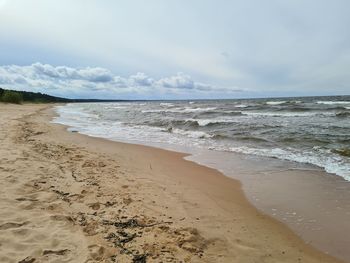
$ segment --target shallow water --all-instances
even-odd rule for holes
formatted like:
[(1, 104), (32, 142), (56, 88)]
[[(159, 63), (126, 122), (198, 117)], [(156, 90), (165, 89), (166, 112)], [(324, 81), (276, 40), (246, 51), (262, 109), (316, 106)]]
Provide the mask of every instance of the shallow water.
[(168, 101), (104, 103), (71, 104), (57, 108), (60, 115), (55, 121), (73, 126), (78, 130), (85, 134), (123, 140), (140, 141), (140, 138), (152, 143), (167, 143), (177, 145), (191, 145), (204, 149), (233, 152), (270, 157), (302, 163), (313, 164), (325, 169), (327, 172), (336, 174), (350, 181), (350, 126), (350, 96), (341, 97), (320, 97), (268, 99), (191, 101)]

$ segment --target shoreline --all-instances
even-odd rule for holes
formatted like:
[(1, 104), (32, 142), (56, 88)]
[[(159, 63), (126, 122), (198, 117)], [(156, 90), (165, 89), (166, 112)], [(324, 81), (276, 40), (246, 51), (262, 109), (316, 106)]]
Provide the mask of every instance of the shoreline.
[[(146, 146), (129, 144), (68, 132), (63, 125), (48, 123), (54, 111), (51, 106), (24, 105), (33, 114), (28, 118), (29, 112), (17, 112), (17, 122), (12, 115), (4, 119), (13, 124), (9, 127), (18, 134), (15, 140), (24, 152), (32, 153), (29, 158), (37, 158), (42, 161), (41, 166), (45, 168), (45, 164), (49, 159), (51, 167), (46, 173), (53, 176), (44, 179), (51, 182), (52, 186), (44, 187), (39, 184), (40, 192), (50, 192), (50, 199), (55, 205), (50, 209), (41, 205), (40, 212), (68, 214), (73, 218), (73, 227), (80, 230), (78, 240), (83, 240), (78, 251), (83, 251), (82, 256), (96, 260), (110, 260), (114, 254), (120, 253), (120, 247), (110, 247), (110, 241), (117, 242), (115, 237), (105, 238), (115, 226), (102, 223), (116, 218), (126, 220), (137, 218), (142, 224), (153, 226), (140, 231), (125, 245), (127, 249), (136, 249), (151, 262), (156, 262), (161, 258), (175, 262), (180, 257), (186, 262), (226, 262), (342, 262), (306, 244), (284, 224), (261, 212), (251, 204), (245, 196), (239, 181), (228, 177), (218, 171), (184, 159), (188, 155)], [(122, 262), (126, 262), (137, 255), (123, 254)], [(55, 169), (65, 171), (56, 183)], [(11, 113), (16, 113), (15, 106), (1, 106)], [(42, 252), (40, 256), (61, 256), (54, 253)], [(21, 162), (21, 151), (17, 155), (15, 162)], [(131, 235), (134, 229), (128, 229), (127, 235)], [(11, 140), (7, 139), (8, 146), (11, 147)], [(77, 223), (85, 220), (85, 226)], [(146, 247), (147, 242), (153, 243), (150, 247)], [(68, 250), (74, 254), (74, 248)], [(155, 239), (160, 244), (153, 244)], [(71, 254), (66, 251), (63, 256)], [(3, 148), (2, 155), (6, 154)], [(40, 195), (35, 197), (40, 200)]]
[[(295, 230), (290, 229), (290, 227), (284, 222), (279, 219), (273, 218), (271, 215), (267, 214), (252, 203), (252, 200), (248, 200), (246, 194), (242, 188), (242, 182), (236, 177), (227, 175), (215, 168), (209, 166), (204, 163), (200, 163), (197, 158), (190, 158), (195, 156), (191, 153), (185, 153), (180, 150), (176, 149), (168, 149), (161, 146), (157, 146), (141, 144), (136, 142), (124, 142), (100, 137), (96, 137), (79, 133), (79, 132), (76, 133), (80, 135), (89, 138), (91, 138), (108, 142), (111, 142), (128, 146), (140, 147), (142, 148), (144, 147), (149, 148), (152, 150), (169, 152), (179, 156), (182, 160), (194, 163), (196, 165), (203, 166), (207, 169), (212, 170), (217, 174), (214, 176), (223, 176), (228, 179), (234, 181), (238, 186), (239, 190), (243, 196), (244, 199), (255, 209), (257, 213), (261, 213), (263, 215), (287, 228), (295, 235)], [(67, 130), (70, 126), (55, 123), (57, 125), (65, 127), (65, 131), (71, 133), (71, 132)], [(318, 171), (319, 174), (328, 174), (322, 171)], [(195, 184), (200, 178), (197, 178), (194, 183)], [(311, 248), (315, 248), (316, 247), (310, 244)], [(306, 165), (311, 167), (315, 165)], [(344, 180), (343, 178), (339, 176), (340, 179)], [(316, 167), (319, 169), (321, 168)], [(290, 161), (285, 161), (288, 162)], [(306, 241), (301, 241), (304, 242)], [(320, 252), (323, 253), (325, 252)]]
[[(75, 131), (86, 136), (102, 138), (111, 141), (137, 145), (141, 145), (186, 154), (183, 158), (219, 171), (228, 177), (240, 181), (243, 191), (249, 202), (259, 210), (285, 224), (307, 243), (322, 251), (335, 256), (346, 261), (350, 261), (350, 253), (347, 249), (350, 245), (350, 238), (342, 234), (350, 231), (349, 217), (350, 201), (350, 185), (343, 177), (327, 173), (324, 169), (314, 165), (239, 153), (213, 151), (201, 149), (195, 146), (184, 147), (183, 145), (148, 142), (140, 140), (130, 140), (119, 137), (105, 136), (94, 136), (84, 131), (80, 132), (73, 122), (67, 126), (68, 131)], [(53, 123), (57, 123), (55, 118)]]

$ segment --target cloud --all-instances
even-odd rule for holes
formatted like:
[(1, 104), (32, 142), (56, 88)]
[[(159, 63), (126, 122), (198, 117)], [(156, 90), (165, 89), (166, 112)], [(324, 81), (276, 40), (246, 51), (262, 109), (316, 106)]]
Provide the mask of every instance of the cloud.
[(154, 82), (154, 80), (146, 75), (147, 74), (139, 72), (135, 75), (130, 76), (131, 84), (134, 84), (140, 86), (151, 86)]
[[(19, 90), (36, 91), (44, 92), (54, 95), (75, 98), (126, 98), (152, 98), (154, 94), (166, 94), (170, 96), (174, 94), (192, 95), (193, 98), (200, 95), (202, 96), (209, 93), (236, 92), (241, 90), (235, 88), (217, 87), (212, 85), (194, 81), (189, 75), (182, 73), (178, 73), (175, 75), (158, 79), (154, 79), (146, 74), (141, 72), (125, 77), (115, 75), (107, 69), (98, 67), (75, 68), (64, 66), (54, 66), (47, 64), (36, 63), (26, 66), (9, 65), (7, 66), (0, 66), (0, 85), (4, 87)], [(190, 94), (182, 93), (187, 90), (192, 92)]]
[(195, 88), (195, 84), (196, 85), (189, 75), (184, 75), (186, 74), (179, 72), (181, 73), (177, 73), (177, 75), (165, 78), (160, 79), (157, 83), (157, 84), (166, 88), (185, 89), (191, 89)]
[[(245, 96), (280, 96), (349, 94), (350, 42), (349, 17), (350, 1), (346, 0), (325, 1), (309, 0), (261, 1), (257, 0), (215, 1), (91, 1), (75, 0), (46, 1), (42, 0), (0, 0), (0, 63), (28, 65), (38, 61), (44, 61), (52, 65), (99, 65), (105, 68), (94, 68), (72, 69), (39, 64), (34, 75), (39, 73), (41, 80), (68, 82), (75, 80), (84, 87), (93, 86), (99, 90), (107, 90), (110, 83), (119, 92), (130, 90), (135, 93), (150, 94), (154, 92), (187, 92), (191, 98), (197, 94), (189, 92), (222, 92), (226, 89), (232, 92), (244, 86)], [(25, 82), (21, 79), (2, 77), (2, 82), (10, 83)], [(118, 72), (119, 77), (110, 72)], [(185, 72), (182, 75), (175, 72)], [(198, 80), (205, 85), (198, 84)]]
[(101, 68), (92, 68), (88, 67), (83, 69), (76, 69), (62, 66), (56, 67), (46, 64), (36, 63), (30, 66), (32, 67), (27, 69), (30, 71), (33, 70), (38, 76), (52, 78), (63, 79), (70, 80), (68, 79), (82, 80), (94, 82), (109, 82), (113, 80), (113, 76), (111, 72), (105, 69)]

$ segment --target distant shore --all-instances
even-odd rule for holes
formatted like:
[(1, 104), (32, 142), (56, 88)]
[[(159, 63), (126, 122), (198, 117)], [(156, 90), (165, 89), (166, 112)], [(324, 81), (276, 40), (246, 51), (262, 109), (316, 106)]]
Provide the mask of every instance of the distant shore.
[(67, 132), (64, 126), (49, 123), (54, 113), (50, 105), (20, 105), (0, 104), (0, 139), (2, 143), (0, 150), (0, 185), (3, 190), (0, 195), (2, 215), (0, 219), (0, 262), (68, 261), (76, 262), (159, 262), (342, 262), (317, 250), (305, 243), (283, 224), (261, 213), (247, 201), (239, 182), (229, 178), (217, 171), (183, 159), (184, 154), (144, 146), (114, 142)]

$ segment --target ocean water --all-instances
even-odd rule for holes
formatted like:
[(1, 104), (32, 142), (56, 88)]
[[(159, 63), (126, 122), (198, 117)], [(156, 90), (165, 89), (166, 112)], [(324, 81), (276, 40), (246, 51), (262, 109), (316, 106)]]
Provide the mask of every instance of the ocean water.
[(154, 146), (189, 153), (186, 159), (220, 170), (226, 175), (242, 182), (242, 188), (249, 201), (260, 210), (286, 224), (308, 243), (332, 255), (350, 262), (350, 235), (343, 235), (350, 232), (350, 183), (350, 135), (350, 95), (339, 97), (322, 97), (228, 100), (188, 101), (143, 101), (112, 103), (75, 103), (56, 107), (58, 115), (53, 122), (67, 125), (69, 130), (96, 137), (125, 142)]
[(337, 97), (310, 97), (262, 99), (226, 100), (176, 101), (144, 101), (109, 103), (74, 103), (57, 107), (58, 116), (53, 122), (67, 125), (83, 134), (110, 139), (145, 144), (163, 144), (176, 145), (223, 152), (236, 152), (244, 154), (268, 157), (315, 165), (322, 168), (329, 173), (340, 176), (350, 182), (350, 96), (339, 96)]

